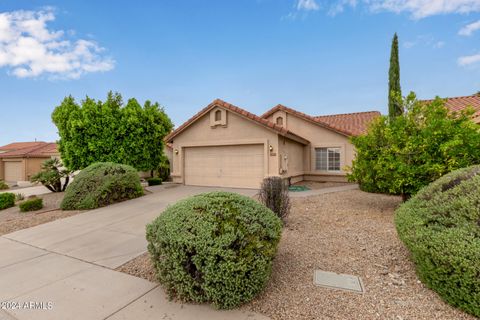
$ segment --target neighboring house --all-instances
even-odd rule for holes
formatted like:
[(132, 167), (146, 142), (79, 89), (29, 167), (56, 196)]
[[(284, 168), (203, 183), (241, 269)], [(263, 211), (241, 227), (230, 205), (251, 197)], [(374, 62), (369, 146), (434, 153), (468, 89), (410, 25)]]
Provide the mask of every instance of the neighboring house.
[[(445, 105), (450, 111), (454, 112), (458, 112), (467, 108), (468, 107), (472, 107), (475, 112), (472, 117), (472, 119), (475, 123), (480, 124), (480, 94), (474, 94), (476, 95), (456, 97), (445, 98)], [(434, 100), (422, 100), (427, 103)]]
[(215, 100), (210, 104), (167, 136), (166, 141), (171, 147), (171, 173), (173, 181), (189, 185), (258, 188), (265, 176), (277, 176), (290, 178), (292, 182), (304, 180), (329, 181), (345, 181), (345, 166), (351, 165), (354, 155), (354, 149), (348, 138), (364, 133), (370, 121), (381, 114), (377, 111), (325, 116), (310, 116), (281, 105), (276, 106), (260, 117), (221, 100)]
[(21, 181), (29, 181), (32, 176), (41, 170), (41, 166), (44, 161), (53, 157), (60, 157), (56, 143), (38, 142), (21, 142), (19, 143), (14, 143), (0, 147), (0, 180), (5, 180), (6, 182), (15, 183)]

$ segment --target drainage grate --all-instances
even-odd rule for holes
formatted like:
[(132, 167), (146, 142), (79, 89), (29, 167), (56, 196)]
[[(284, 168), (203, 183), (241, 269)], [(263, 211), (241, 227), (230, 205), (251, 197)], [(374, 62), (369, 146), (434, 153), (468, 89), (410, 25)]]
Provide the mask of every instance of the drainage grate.
[(323, 287), (327, 288), (344, 290), (359, 293), (364, 293), (364, 288), (363, 283), (359, 277), (351, 275), (339, 274), (332, 272), (323, 271), (319, 270), (315, 270), (314, 275), (314, 284)]

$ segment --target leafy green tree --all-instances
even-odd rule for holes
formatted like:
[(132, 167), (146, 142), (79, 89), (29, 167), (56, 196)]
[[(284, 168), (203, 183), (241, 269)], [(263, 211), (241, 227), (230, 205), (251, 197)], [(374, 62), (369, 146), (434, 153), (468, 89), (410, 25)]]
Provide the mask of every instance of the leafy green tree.
[(163, 139), (173, 128), (172, 122), (158, 103), (145, 102), (142, 107), (135, 99), (130, 99), (125, 106), (120, 94), (109, 92), (107, 98), (104, 102), (86, 97), (79, 106), (71, 95), (65, 98), (61, 104), (53, 112), (52, 119), (58, 129), (60, 138), (59, 147), (65, 166), (72, 170), (82, 169), (96, 162), (112, 162), (130, 165), (141, 171), (147, 171), (156, 170), (162, 162), (164, 145)]
[(401, 97), (400, 72), (399, 56), (398, 43), (398, 37), (396, 32), (392, 40), (390, 62), (389, 72), (388, 101), (388, 105), (389, 115), (391, 119), (402, 114), (404, 110), (401, 105), (396, 98), (399, 94)]
[(44, 161), (42, 165), (42, 171), (34, 175), (31, 179), (32, 182), (39, 182), (51, 191), (54, 192), (64, 192), (69, 183), (71, 172), (70, 170), (64, 168), (60, 160), (55, 158)]
[(370, 192), (377, 192), (395, 194), (400, 194), (406, 199), (417, 192), (421, 188), (445, 174), (456, 169), (480, 163), (480, 127), (470, 120), (474, 110), (469, 109), (459, 113), (451, 113), (444, 105), (445, 101), (438, 98), (428, 104), (417, 100), (412, 92), (407, 98), (398, 100), (407, 113), (393, 119), (383, 116), (375, 120), (371, 125), (366, 135), (352, 138), (357, 154), (356, 158), (353, 162), (349, 179), (358, 182), (362, 190)]

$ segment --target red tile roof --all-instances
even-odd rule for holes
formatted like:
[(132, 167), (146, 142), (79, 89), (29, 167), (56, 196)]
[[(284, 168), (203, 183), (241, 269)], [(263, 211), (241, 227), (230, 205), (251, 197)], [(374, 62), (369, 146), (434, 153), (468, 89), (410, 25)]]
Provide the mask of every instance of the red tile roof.
[(1, 153), (0, 154), (0, 158), (23, 157), (49, 157), (54, 155), (58, 155), (58, 149), (56, 143), (50, 143), (42, 142), (33, 145), (18, 149)]
[(355, 113), (320, 116), (314, 117), (282, 105), (278, 105), (262, 115), (262, 118), (267, 118), (275, 112), (280, 110), (295, 115), (299, 117), (346, 136), (356, 136), (365, 133), (369, 123), (376, 117), (380, 116), (380, 112), (376, 111), (362, 112)]
[[(475, 94), (477, 95), (465, 96), (445, 98), (445, 105), (450, 111), (454, 112), (458, 112), (465, 109), (469, 106), (473, 108), (475, 112), (472, 118), (475, 123), (480, 123), (480, 94)], [(427, 103), (434, 101), (430, 99), (431, 100), (421, 100)]]
[(357, 136), (363, 134), (365, 134), (371, 121), (381, 115), (379, 111), (370, 111), (366, 112), (362, 112), (342, 114), (331, 115), (321, 116), (316, 116), (315, 119), (320, 122), (328, 124), (329, 126), (348, 133), (353, 136)]
[(173, 138), (202, 116), (215, 107), (222, 107), (230, 111), (240, 115), (251, 120), (280, 134), (284, 136), (292, 136), (293, 138), (297, 138), (305, 143), (308, 143), (308, 141), (300, 136), (288, 130), (281, 126), (275, 124), (267, 120), (238, 107), (224, 101), (220, 99), (216, 99), (211, 103), (188, 120), (168, 135), (164, 141), (171, 142)]
[(46, 143), (41, 141), (40, 141), (37, 141), (33, 142), (16, 142), (5, 145), (0, 147), (0, 151), (11, 151), (29, 147), (38, 146)]

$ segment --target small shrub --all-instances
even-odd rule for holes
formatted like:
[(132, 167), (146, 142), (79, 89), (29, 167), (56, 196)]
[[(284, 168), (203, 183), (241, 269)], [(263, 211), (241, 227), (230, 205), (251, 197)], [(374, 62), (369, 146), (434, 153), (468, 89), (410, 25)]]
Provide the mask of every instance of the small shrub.
[(151, 178), (147, 179), (147, 181), (149, 186), (161, 185), (163, 181), (162, 180), (161, 178)]
[(170, 297), (174, 296), (182, 300), (198, 303), (210, 303), (219, 308), (233, 308), (254, 298), (265, 286), (271, 273), (272, 263), (281, 234), (282, 222), (272, 211), (250, 198), (236, 194), (224, 192), (204, 193), (181, 201), (169, 207), (147, 227), (148, 249), (157, 272), (158, 279), (165, 286)]
[(291, 206), (288, 187), (285, 180), (280, 177), (268, 177), (263, 180), (259, 194), (260, 200), (263, 204), (274, 212), (280, 218), (284, 221), (288, 215), (290, 211)]
[(3, 180), (0, 180), (0, 190), (5, 190), (9, 189), (8, 183), (7, 185)]
[(15, 205), (15, 194), (11, 193), (0, 193), (0, 210), (1, 210), (12, 207)]
[(43, 208), (43, 199), (41, 198), (36, 198), (32, 199), (26, 200), (19, 204), (20, 211), (23, 212), (34, 211), (39, 210)]
[(449, 303), (462, 309), (480, 318), (480, 212), (479, 208), (480, 198), (480, 165), (467, 168), (458, 170), (446, 175), (419, 191), (417, 195), (402, 205), (396, 212), (395, 222), (399, 236), (410, 251), (420, 279)]
[(15, 201), (21, 201), (25, 199), (25, 198), (24, 194), (20, 193), (17, 193), (15, 196)]
[(138, 197), (144, 194), (140, 183), (140, 179), (137, 172), (132, 166), (125, 165), (107, 162), (103, 163), (96, 163), (91, 165), (80, 172), (66, 190), (64, 198), (60, 206), (64, 210), (91, 209)]

